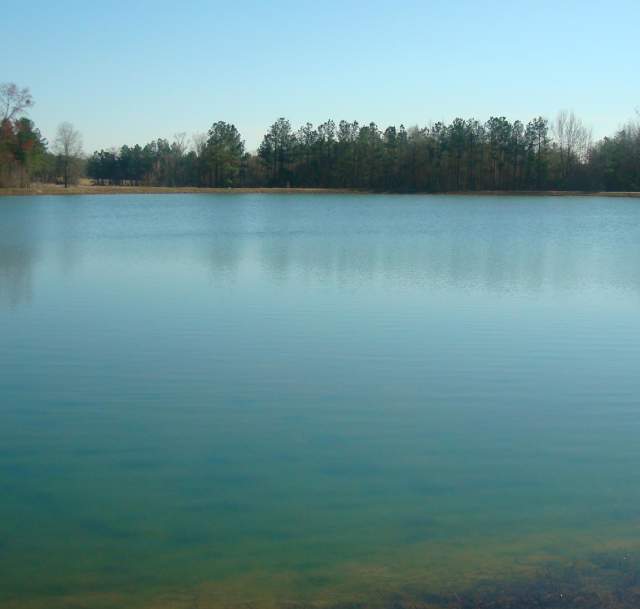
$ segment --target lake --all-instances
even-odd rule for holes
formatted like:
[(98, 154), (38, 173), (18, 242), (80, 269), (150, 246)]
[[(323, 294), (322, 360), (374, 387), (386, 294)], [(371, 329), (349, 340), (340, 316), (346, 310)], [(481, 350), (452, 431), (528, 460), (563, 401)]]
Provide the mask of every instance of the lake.
[(255, 194), (0, 197), (0, 605), (5, 609), (210, 609), (222, 607), (448, 607), (553, 607), (638, 606), (640, 572), (640, 200), (622, 198)]

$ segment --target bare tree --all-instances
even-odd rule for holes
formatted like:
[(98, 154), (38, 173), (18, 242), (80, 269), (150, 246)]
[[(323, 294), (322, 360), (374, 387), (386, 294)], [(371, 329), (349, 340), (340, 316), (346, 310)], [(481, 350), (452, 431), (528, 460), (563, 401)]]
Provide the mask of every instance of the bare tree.
[(553, 125), (553, 130), (554, 136), (559, 147), (562, 179), (566, 179), (574, 162), (583, 162), (587, 159), (592, 140), (592, 134), (591, 129), (587, 128), (580, 119), (576, 117), (573, 111), (569, 112), (565, 110), (559, 112)]
[(640, 139), (640, 108), (636, 108), (635, 111), (636, 117), (635, 121), (632, 121), (633, 129), (634, 135), (635, 133), (636, 138)]
[(33, 106), (34, 102), (28, 87), (20, 89), (15, 83), (4, 83), (0, 85), (0, 109), (2, 120), (12, 120), (27, 109)]
[(197, 157), (201, 157), (205, 150), (207, 143), (207, 139), (208, 137), (206, 133), (195, 133), (192, 137), (193, 144), (194, 150), (197, 156)]
[(174, 138), (173, 147), (176, 153), (179, 157), (183, 156), (187, 150), (188, 146), (187, 141), (186, 132), (180, 132), (175, 134), (174, 133)]
[(70, 181), (74, 178), (82, 152), (82, 140), (80, 132), (74, 129), (73, 125), (68, 122), (64, 122), (59, 125), (54, 144), (54, 148), (58, 156), (63, 174), (65, 188), (67, 188)]

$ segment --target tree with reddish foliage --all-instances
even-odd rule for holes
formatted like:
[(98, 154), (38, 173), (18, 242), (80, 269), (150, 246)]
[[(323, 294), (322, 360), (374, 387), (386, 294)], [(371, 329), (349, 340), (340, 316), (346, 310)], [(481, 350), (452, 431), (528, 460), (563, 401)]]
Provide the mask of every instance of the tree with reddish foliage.
[(44, 161), (46, 152), (46, 141), (31, 120), (21, 115), (34, 103), (28, 88), (20, 88), (11, 82), (0, 85), (0, 150), (0, 186), (28, 186), (33, 173), (39, 169)]

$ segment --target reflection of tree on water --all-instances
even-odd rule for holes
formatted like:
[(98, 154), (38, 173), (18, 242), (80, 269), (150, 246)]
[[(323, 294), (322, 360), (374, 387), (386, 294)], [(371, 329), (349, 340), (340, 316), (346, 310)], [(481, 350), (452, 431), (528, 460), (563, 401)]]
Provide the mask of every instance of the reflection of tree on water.
[(259, 264), (273, 280), (281, 282), (291, 279), (333, 281), (341, 285), (374, 282), (442, 288), (474, 289), (491, 293), (516, 292), (531, 294), (547, 290), (560, 292), (579, 291), (589, 286), (629, 289), (640, 292), (640, 273), (624, 247), (616, 249), (572, 235), (549, 234), (543, 231), (529, 231), (526, 225), (512, 222), (508, 231), (485, 230), (467, 226), (463, 239), (447, 226), (434, 233), (414, 231), (396, 235), (386, 233), (301, 235), (290, 233), (262, 238), (256, 254), (260, 257)]
[(33, 250), (27, 247), (0, 244), (0, 305), (8, 305), (13, 308), (19, 304), (31, 301), (32, 293), (32, 269), (35, 256)]
[(571, 200), (550, 205), (494, 201), (474, 199), (450, 200), (401, 198), (375, 199), (377, 205), (365, 204), (367, 199), (352, 199), (347, 202), (334, 199), (310, 199), (305, 205), (304, 197), (289, 200), (250, 198), (208, 208), (202, 219), (207, 223), (205, 257), (216, 275), (228, 279), (250, 269), (281, 285), (290, 280), (329, 282), (339, 285), (357, 285), (373, 282), (441, 288), (471, 289), (494, 293), (515, 292), (532, 294), (543, 291), (579, 291), (589, 286), (631, 289), (640, 292), (640, 273), (626, 247), (614, 248), (600, 226), (604, 220), (614, 230), (625, 221), (625, 210), (619, 206), (614, 209), (605, 201), (600, 215), (584, 215)]
[(242, 240), (222, 235), (216, 235), (214, 239), (203, 247), (204, 253), (204, 257), (211, 269), (216, 279), (234, 279), (237, 273), (242, 257)]
[(30, 302), (32, 298), (33, 267), (38, 254), (36, 230), (38, 222), (38, 213), (30, 206), (21, 200), (17, 202), (4, 202), (2, 212), (2, 220), (0, 224), (0, 307), (7, 306), (11, 307)]
[[(45, 244), (52, 244), (57, 251), (61, 270), (68, 275), (79, 263), (82, 253), (81, 242), (86, 216), (86, 204), (79, 200), (68, 201), (64, 199), (55, 202), (55, 207), (49, 206), (48, 202), (29, 198), (21, 199), (19, 201), (4, 202), (2, 212), (2, 220), (0, 224), (0, 305), (7, 305), (11, 307), (30, 302), (33, 297), (33, 268)], [(45, 248), (47, 253), (42, 258), (48, 260), (49, 248)]]
[(82, 234), (86, 227), (87, 205), (80, 199), (65, 200), (64, 199), (57, 204), (56, 213), (49, 216), (49, 222), (48, 227), (54, 235), (60, 268), (64, 274), (69, 274), (78, 266), (82, 258), (82, 242), (87, 236)]

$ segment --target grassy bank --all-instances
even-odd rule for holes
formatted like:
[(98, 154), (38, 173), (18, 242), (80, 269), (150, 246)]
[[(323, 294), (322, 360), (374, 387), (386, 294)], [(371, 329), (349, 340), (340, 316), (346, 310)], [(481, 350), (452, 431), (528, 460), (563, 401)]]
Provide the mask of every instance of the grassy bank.
[[(0, 196), (35, 195), (69, 195), (130, 194), (177, 194), (184, 193), (195, 194), (264, 193), (287, 194), (322, 194), (361, 193), (365, 191), (348, 189), (314, 188), (217, 188), (195, 187), (161, 187), (139, 186), (100, 186), (88, 184), (82, 184), (65, 188), (61, 185), (49, 184), (35, 184), (28, 188), (0, 188)], [(461, 192), (435, 193), (452, 195), (505, 196), (595, 196), (618, 197), (633, 197), (640, 198), (640, 192), (597, 192), (575, 191), (467, 191)]]

